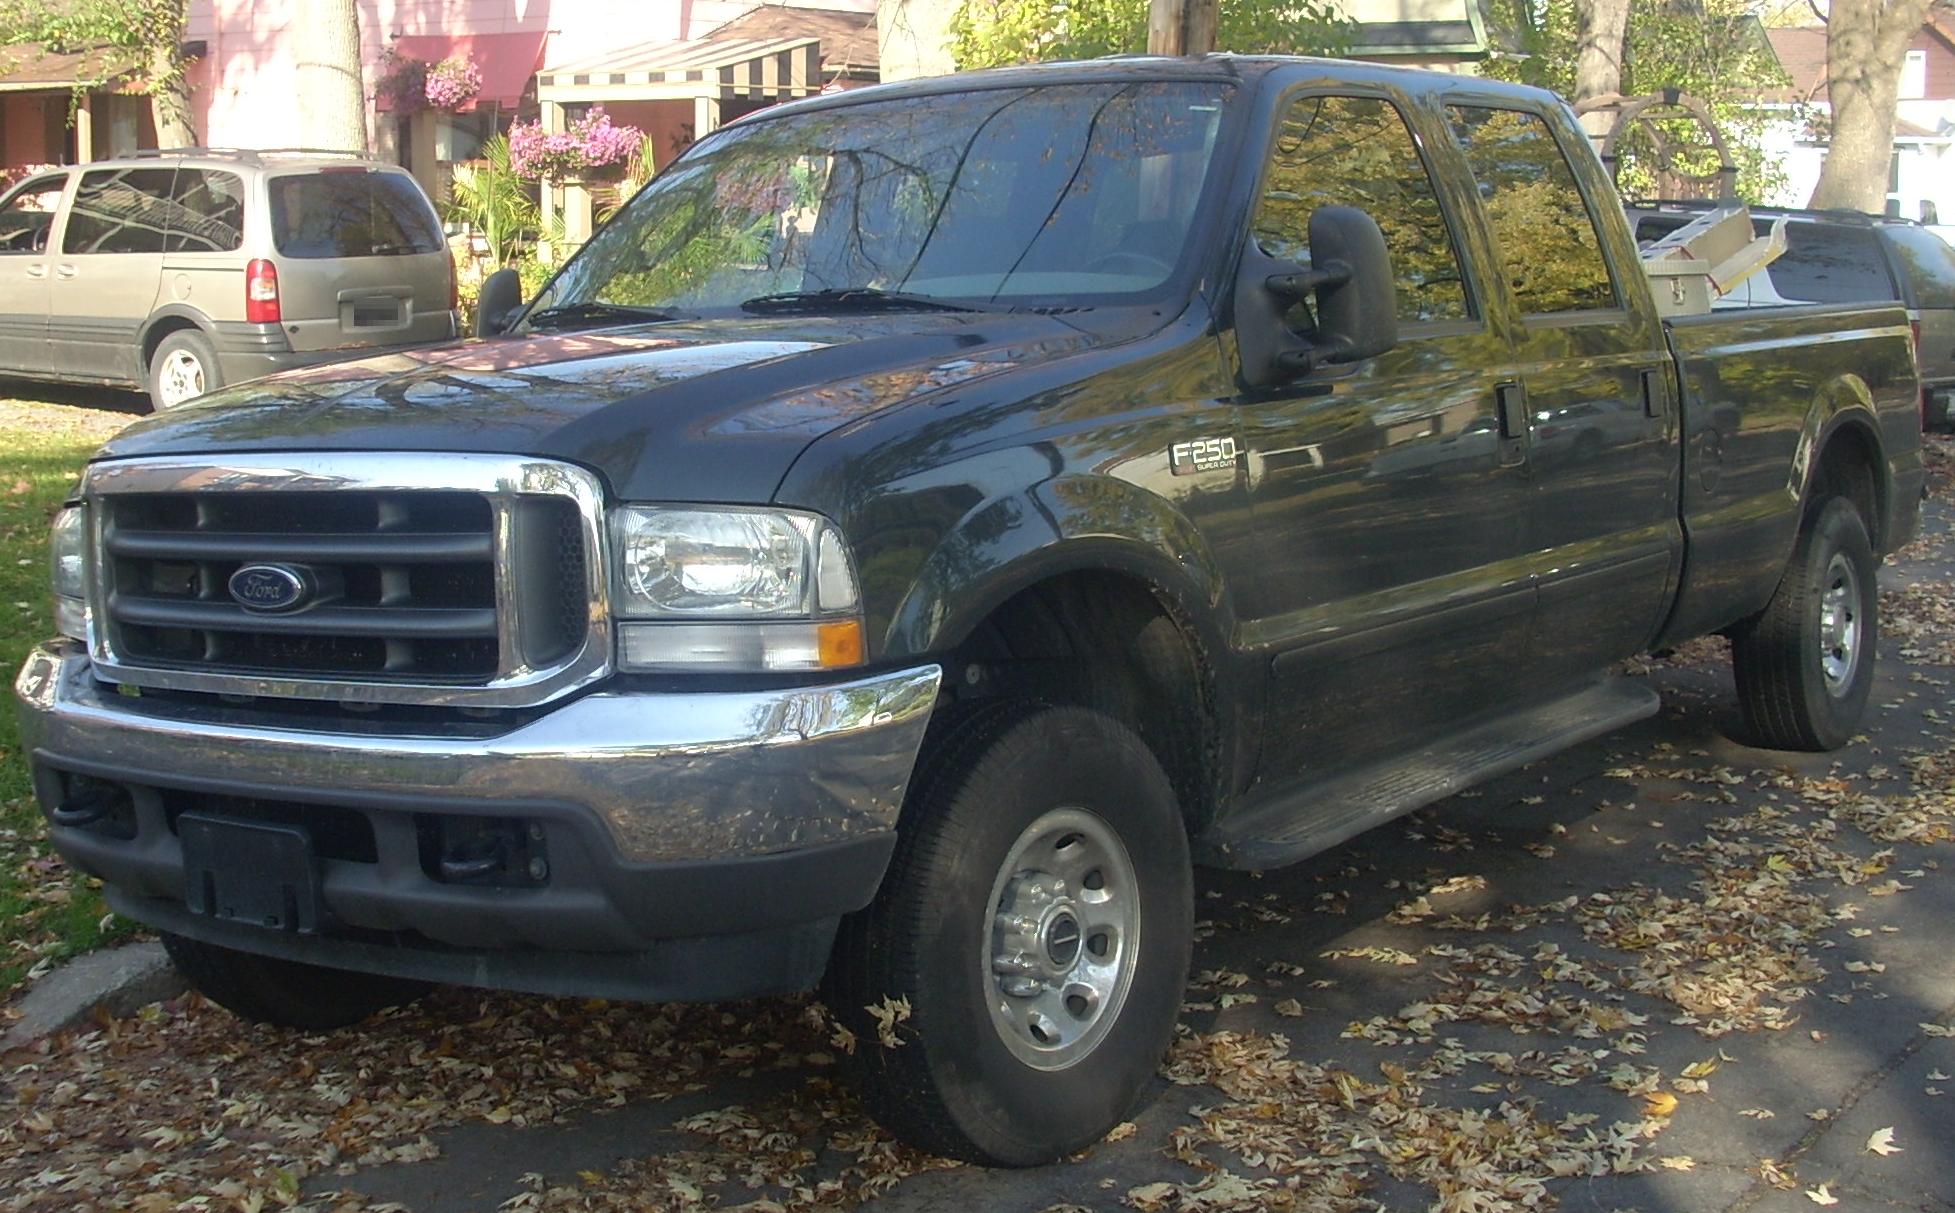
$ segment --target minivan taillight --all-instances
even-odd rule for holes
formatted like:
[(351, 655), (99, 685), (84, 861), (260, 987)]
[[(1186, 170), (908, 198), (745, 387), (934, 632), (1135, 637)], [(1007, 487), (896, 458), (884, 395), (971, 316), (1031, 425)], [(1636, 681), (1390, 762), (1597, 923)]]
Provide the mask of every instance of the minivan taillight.
[(259, 324), (276, 324), (282, 321), (277, 273), (274, 264), (266, 259), (253, 259), (246, 269), (245, 322)]

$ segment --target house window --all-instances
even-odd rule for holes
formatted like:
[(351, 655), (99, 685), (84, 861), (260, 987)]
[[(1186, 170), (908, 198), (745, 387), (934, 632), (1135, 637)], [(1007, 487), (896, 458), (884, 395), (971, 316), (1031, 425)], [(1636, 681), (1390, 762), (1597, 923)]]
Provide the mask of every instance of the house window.
[(1927, 52), (1923, 50), (1908, 50), (1905, 56), (1897, 95), (1899, 99), (1920, 99), (1926, 97), (1927, 63)]

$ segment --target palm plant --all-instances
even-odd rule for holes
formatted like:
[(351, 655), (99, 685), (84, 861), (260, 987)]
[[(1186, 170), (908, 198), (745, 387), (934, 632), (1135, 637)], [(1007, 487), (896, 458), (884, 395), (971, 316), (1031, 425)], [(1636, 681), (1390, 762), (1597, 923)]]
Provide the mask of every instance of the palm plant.
[(522, 251), (525, 234), (536, 230), (541, 225), (538, 204), (530, 197), (528, 185), (511, 168), (508, 138), (498, 135), (484, 142), (479, 161), (454, 165), (448, 217), (465, 224), (485, 237), (495, 269), (513, 263)]

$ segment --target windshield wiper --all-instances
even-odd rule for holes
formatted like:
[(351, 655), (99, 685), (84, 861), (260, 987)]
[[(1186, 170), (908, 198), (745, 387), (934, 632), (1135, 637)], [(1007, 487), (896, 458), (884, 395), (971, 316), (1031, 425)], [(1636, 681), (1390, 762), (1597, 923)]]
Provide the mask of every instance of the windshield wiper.
[(545, 308), (527, 317), (527, 324), (532, 327), (559, 328), (587, 322), (650, 323), (676, 320), (681, 318), (677, 313), (658, 309), (587, 301)]
[(763, 295), (747, 299), (740, 304), (742, 310), (755, 313), (782, 312), (899, 311), (906, 310), (958, 312), (971, 312), (983, 309), (969, 305), (949, 302), (932, 296), (885, 291), (878, 288), (862, 286)]

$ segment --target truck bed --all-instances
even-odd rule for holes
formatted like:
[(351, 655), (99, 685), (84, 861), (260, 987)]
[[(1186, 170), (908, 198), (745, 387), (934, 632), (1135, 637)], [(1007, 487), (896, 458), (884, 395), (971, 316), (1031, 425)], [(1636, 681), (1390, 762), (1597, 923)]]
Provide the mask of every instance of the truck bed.
[(1760, 610), (1777, 586), (1798, 529), (1802, 496), (1814, 449), (1841, 424), (1859, 427), (1890, 470), (1884, 482), (1870, 486), (1875, 549), (1884, 553), (1906, 541), (1914, 529), (1922, 480), (1918, 402), (1908, 317), (1899, 305), (1873, 303), (1728, 310), (1665, 321), (1665, 331), (1681, 375), (1682, 467), (1680, 509), (1687, 546), (1682, 585), (1662, 642), (1669, 643), (1723, 628)]

